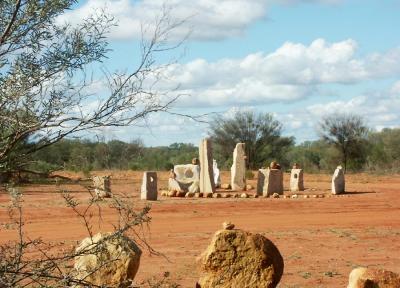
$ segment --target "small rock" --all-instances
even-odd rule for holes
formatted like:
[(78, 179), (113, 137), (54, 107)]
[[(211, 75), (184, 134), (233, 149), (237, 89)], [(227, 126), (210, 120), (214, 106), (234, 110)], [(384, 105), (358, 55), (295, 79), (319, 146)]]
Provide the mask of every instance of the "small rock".
[(231, 185), (226, 183), (225, 183), (221, 185), (221, 189), (227, 190), (231, 189)]
[(234, 199), (235, 198), (239, 198), (240, 196), (240, 195), (236, 193), (237, 194), (233, 194)]
[(318, 198), (318, 195), (312, 195), (313, 198)]
[(169, 191), (167, 195), (169, 197), (176, 197), (177, 191), (173, 190), (175, 191)]
[(251, 184), (247, 184), (246, 187), (247, 192), (248, 191), (254, 189), (254, 188)]
[(390, 271), (359, 267), (352, 270), (349, 276), (349, 283), (347, 288), (371, 288), (375, 287), (388, 288), (400, 288), (400, 276), (395, 273)]
[(235, 225), (230, 222), (224, 222), (223, 225), (222, 224), (224, 230), (233, 230), (235, 226)]
[(259, 196), (260, 195), (256, 194), (255, 193), (254, 198), (259, 198)]
[(290, 197), (293, 199), (297, 199), (299, 197), (297, 196), (299, 195), (295, 194)]
[(303, 195), (303, 198), (309, 198), (309, 195)]
[(273, 193), (272, 198), (280, 198), (280, 195), (277, 193)]
[(186, 193), (183, 191), (179, 191), (176, 193), (176, 197), (185, 197)]
[(219, 193), (213, 193), (212, 197), (215, 198), (221, 198), (221, 194)]
[(212, 198), (213, 197), (213, 193), (211, 192), (205, 192), (207, 193), (203, 193), (203, 197), (206, 198)]
[(242, 198), (249, 198), (249, 195), (247, 193), (243, 193), (239, 196)]
[(186, 198), (191, 198), (195, 196), (195, 193), (191, 192), (187, 192), (185, 195)]

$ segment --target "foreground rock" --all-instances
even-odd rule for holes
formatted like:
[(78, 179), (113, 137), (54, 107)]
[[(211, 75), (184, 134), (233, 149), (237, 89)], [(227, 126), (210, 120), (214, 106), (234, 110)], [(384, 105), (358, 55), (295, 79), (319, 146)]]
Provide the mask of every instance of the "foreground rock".
[(349, 276), (349, 283), (347, 288), (400, 288), (400, 276), (393, 272), (382, 270), (373, 269), (360, 267), (360, 268), (353, 269)]
[(81, 255), (75, 257), (75, 268), (77, 272), (77, 278), (98, 286), (108, 286), (124, 288), (130, 286), (138, 270), (140, 262), (141, 251), (134, 241), (125, 236), (111, 237), (111, 233), (102, 234), (98, 232), (92, 239), (89, 237), (84, 239), (76, 249), (76, 253)]
[(232, 230), (234, 226), (232, 223), (224, 223), (224, 230), (217, 231), (207, 249), (202, 255), (199, 261), (201, 266), (202, 276), (199, 280), (197, 287), (206, 288), (218, 288), (239, 287), (243, 288), (247, 287), (255, 288), (259, 287), (268, 288), (276, 287), (280, 280), (283, 273), (284, 264), (283, 259), (278, 249), (270, 240), (259, 234), (253, 234), (240, 230)]

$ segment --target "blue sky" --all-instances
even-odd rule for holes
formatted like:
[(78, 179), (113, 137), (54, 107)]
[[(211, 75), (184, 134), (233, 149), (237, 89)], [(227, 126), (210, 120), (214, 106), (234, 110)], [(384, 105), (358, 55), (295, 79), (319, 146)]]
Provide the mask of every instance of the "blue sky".
[[(130, 68), (137, 64), (140, 22), (151, 26), (154, 16), (160, 13), (163, 4), (171, 9), (171, 17), (177, 21), (188, 18), (184, 24), (173, 31), (171, 40), (179, 40), (191, 30), (190, 37), (179, 50), (158, 57), (159, 63), (166, 63), (171, 57), (183, 54), (178, 63), (169, 67), (165, 74), (169, 80), (160, 84), (161, 91), (180, 85), (179, 92), (186, 95), (176, 102), (173, 111), (193, 115), (216, 112), (223, 113), (228, 117), (237, 109), (250, 109), (262, 112), (271, 112), (284, 126), (283, 134), (296, 137), (298, 143), (317, 138), (316, 128), (322, 116), (337, 112), (354, 113), (363, 116), (372, 129), (380, 130), (384, 127), (400, 127), (400, 121), (400, 19), (400, 1), (396, 0), (243, 0), (141, 0), (89, 0), (80, 2), (77, 7), (63, 16), (70, 21), (79, 21), (94, 9), (103, 7), (120, 22), (109, 36), (110, 45), (113, 50), (103, 65), (109, 70)], [(155, 114), (148, 119), (146, 128), (132, 127), (105, 129), (99, 133), (107, 139), (119, 139), (127, 141), (139, 137), (149, 146), (167, 145), (176, 142), (190, 142), (196, 144), (207, 135), (207, 124), (195, 122), (189, 119), (163, 114)]]

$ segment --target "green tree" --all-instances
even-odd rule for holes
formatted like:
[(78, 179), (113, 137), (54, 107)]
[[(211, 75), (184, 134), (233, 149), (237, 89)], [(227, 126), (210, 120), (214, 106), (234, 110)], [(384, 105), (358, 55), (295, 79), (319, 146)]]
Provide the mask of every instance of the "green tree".
[(251, 111), (238, 111), (231, 117), (223, 117), (219, 116), (215, 118), (210, 126), (210, 130), (209, 134), (215, 147), (215, 151), (214, 155), (221, 164), (221, 168), (229, 166), (233, 151), (237, 143), (245, 143), (246, 154), (248, 161), (248, 168), (255, 169), (266, 165), (267, 161), (275, 160), (282, 161), (285, 159), (284, 154), (294, 142), (293, 138), (281, 136), (282, 125), (279, 121), (275, 120), (271, 114), (267, 113), (258, 113)]
[[(71, 135), (80, 135), (85, 131), (101, 127), (133, 125), (151, 113), (161, 111), (167, 111), (174, 99), (163, 94), (163, 98), (155, 92), (154, 85), (159, 80), (157, 75), (161, 75), (157, 61), (157, 54), (175, 47), (177, 43), (167, 41), (170, 30), (177, 26), (165, 13), (161, 15), (155, 26), (141, 43), (141, 52), (137, 67), (124, 73), (106, 73), (103, 77), (109, 88), (94, 97), (90, 93), (91, 78), (86, 77), (88, 67), (98, 67), (105, 58), (109, 50), (106, 35), (115, 23), (106, 13), (95, 11), (80, 23), (75, 26), (57, 23), (57, 17), (77, 4), (78, 0), (54, 0), (50, 1), (40, 0), (1, 0), (0, 5), (0, 173), (10, 170), (9, 163), (25, 165), (32, 154)], [(96, 104), (89, 109), (86, 105), (94, 100)]]
[(362, 118), (357, 115), (343, 114), (333, 114), (325, 117), (320, 124), (320, 133), (321, 137), (325, 142), (334, 146), (341, 155), (341, 160), (344, 166), (345, 172), (347, 169), (350, 162), (354, 169), (359, 169), (366, 163), (367, 149), (367, 138), (369, 129)]

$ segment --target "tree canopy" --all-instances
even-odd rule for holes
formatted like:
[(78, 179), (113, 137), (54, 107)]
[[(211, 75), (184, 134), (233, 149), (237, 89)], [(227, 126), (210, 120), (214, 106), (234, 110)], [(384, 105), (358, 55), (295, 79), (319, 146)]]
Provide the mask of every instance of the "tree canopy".
[(88, 76), (88, 68), (97, 63), (99, 66), (107, 56), (108, 49), (107, 34), (111, 26), (117, 23), (103, 11), (94, 11), (79, 23), (72, 25), (67, 23), (59, 24), (58, 17), (79, 1), (73, 0), (32, 1), (28, 0), (2, 0), (0, 4), (0, 173), (26, 165), (30, 156), (35, 152), (55, 143), (68, 136), (101, 127), (131, 125), (151, 113), (159, 111), (166, 111), (176, 98), (156, 93), (153, 85), (161, 74), (156, 59), (156, 54), (171, 49), (177, 44), (171, 44), (167, 41), (168, 33), (175, 25), (162, 10), (154, 29), (143, 39), (137, 67), (124, 73), (104, 72), (101, 79), (106, 83), (104, 91), (93, 96), (89, 89), (98, 79)]
[(231, 117), (226, 117), (218, 116), (211, 122), (209, 135), (215, 146), (217, 159), (227, 167), (229, 162), (232, 157), (232, 153), (237, 143), (245, 143), (246, 154), (249, 168), (254, 169), (265, 166), (268, 161), (276, 160), (283, 162), (285, 158), (284, 154), (290, 146), (294, 144), (294, 139), (290, 137), (281, 137), (282, 124), (273, 118), (272, 114), (268, 113), (257, 113), (253, 111), (238, 111)]

